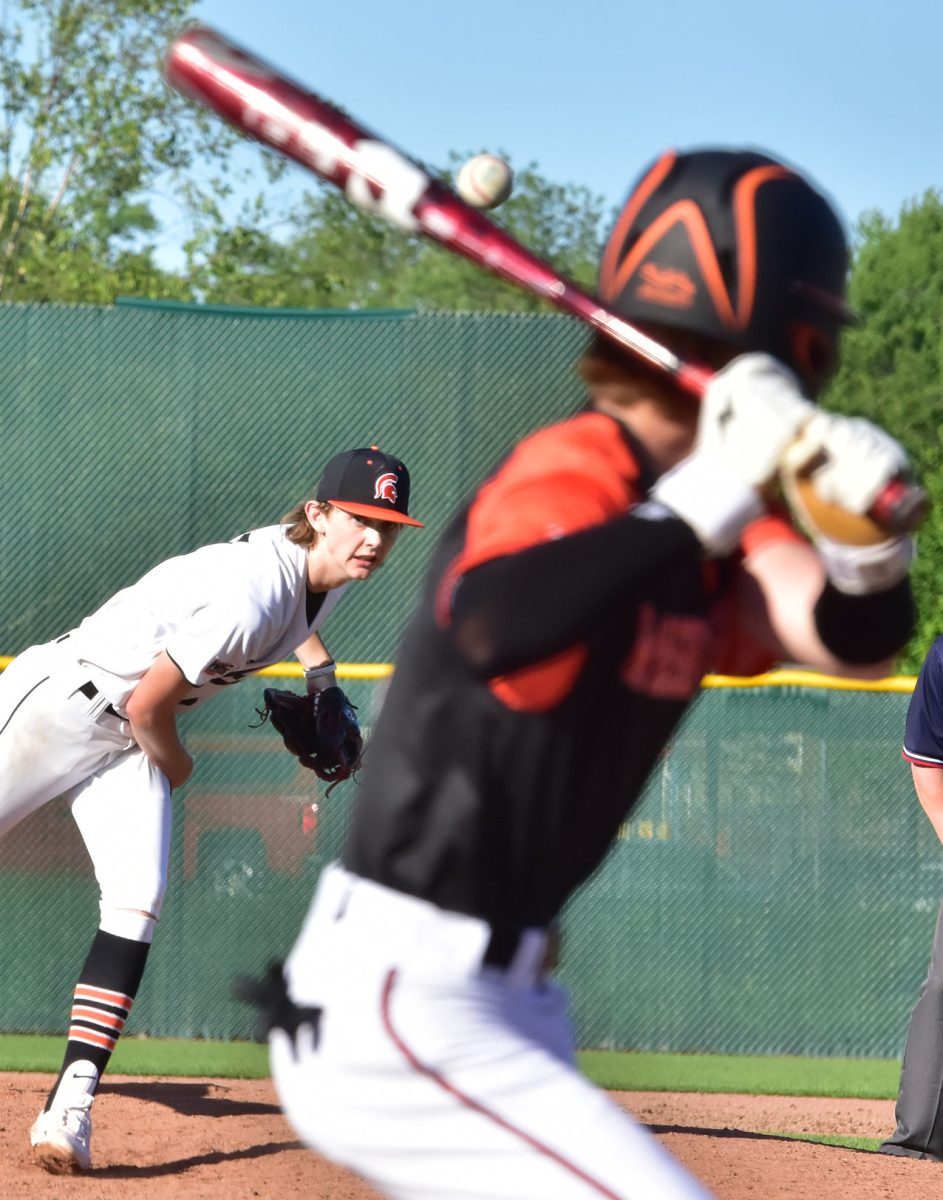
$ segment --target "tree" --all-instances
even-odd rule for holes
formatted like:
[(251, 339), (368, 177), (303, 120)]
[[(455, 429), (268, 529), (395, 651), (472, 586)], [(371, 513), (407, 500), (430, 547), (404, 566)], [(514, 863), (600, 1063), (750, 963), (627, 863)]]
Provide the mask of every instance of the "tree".
[[(152, 206), (154, 189), (172, 180), (183, 203), (209, 207), (232, 186), (225, 177), (226, 159), (234, 138), (218, 122), (204, 116), (164, 84), (160, 60), (169, 40), (189, 15), (190, 0), (6, 0), (0, 11), (0, 299), (109, 300), (122, 289), (147, 294), (187, 294), (190, 288), (156, 267), (151, 240), (159, 225)], [(198, 188), (186, 174), (196, 163), (217, 165), (220, 169)]]
[[(356, 209), (336, 190), (324, 188), (305, 194), (288, 221), (299, 231), (283, 241), (264, 231), (263, 213), (257, 203), (235, 227), (203, 231), (189, 246), (191, 282), (207, 301), (236, 304), (259, 304), (314, 308), (417, 308), (459, 311), (537, 311), (545, 307), (543, 302), (421, 238), (406, 235), (381, 220)], [(495, 215), (499, 222), (527, 246), (579, 282), (591, 286), (600, 250), (603, 201), (582, 187), (549, 183), (532, 163), (517, 174), (515, 193)], [(452, 153), (452, 169), (465, 157)]]
[(876, 212), (865, 214), (856, 231), (856, 247), (850, 283), (850, 298), (861, 322), (845, 334), (842, 366), (826, 396), (826, 406), (867, 416), (897, 436), (909, 450), (917, 475), (933, 500), (932, 511), (918, 538), (919, 553), (913, 575), (920, 615), (917, 631), (901, 667), (915, 672), (923, 658), (928, 644), (943, 628), (943, 592), (938, 584), (943, 570), (943, 476), (940, 471), (943, 442), (943, 199), (937, 191), (928, 191), (921, 200), (904, 207), (895, 223)]

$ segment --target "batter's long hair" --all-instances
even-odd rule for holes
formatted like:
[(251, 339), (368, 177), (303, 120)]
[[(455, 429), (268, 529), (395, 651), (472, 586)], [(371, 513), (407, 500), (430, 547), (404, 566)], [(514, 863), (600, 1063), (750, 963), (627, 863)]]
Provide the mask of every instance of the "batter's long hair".
[[(312, 527), (306, 516), (305, 508), (309, 501), (305, 500), (298, 503), (282, 517), (280, 523), (289, 527), (284, 533), (288, 540), (297, 545), (309, 548), (315, 544), (319, 536), (318, 532)], [(327, 514), (333, 506), (325, 501), (315, 501), (321, 512)]]

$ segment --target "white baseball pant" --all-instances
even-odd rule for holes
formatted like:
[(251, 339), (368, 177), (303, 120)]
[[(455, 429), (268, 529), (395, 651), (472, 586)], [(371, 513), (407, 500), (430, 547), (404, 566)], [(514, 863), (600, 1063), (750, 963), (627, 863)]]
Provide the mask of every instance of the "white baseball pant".
[[(0, 675), (0, 836), (55, 797), (66, 797), (91, 858), (100, 890), (102, 914), (132, 910), (158, 916), (166, 886), (172, 816), (170, 788), (164, 775), (154, 768), (129, 736), (127, 722), (107, 713), (102, 695), (91, 697), (79, 690), (89, 682), (89, 669), (68, 656), (68, 642), (39, 645), (22, 652)], [(128, 936), (123, 927), (109, 930)]]
[(538, 978), (543, 936), (526, 936), (508, 969), (481, 966), (490, 931), (481, 920), (450, 912), (361, 879), (334, 865), (324, 872), (302, 931), (285, 969), (295, 1004), (322, 1010), (317, 1029), (303, 1025), (296, 1040), (275, 1029), (270, 1039), (273, 1074), (285, 1113), (307, 1145), (361, 1174), (385, 1196), (403, 1200), (709, 1200), (705, 1189), (645, 1130), (577, 1071), (562, 990)]

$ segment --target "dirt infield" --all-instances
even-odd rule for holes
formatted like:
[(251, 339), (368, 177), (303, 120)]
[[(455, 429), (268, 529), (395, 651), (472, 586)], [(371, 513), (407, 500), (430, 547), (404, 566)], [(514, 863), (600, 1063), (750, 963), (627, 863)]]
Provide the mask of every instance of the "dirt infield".
[[(281, 1113), (269, 1081), (108, 1078), (96, 1103), (92, 1173), (81, 1177), (55, 1177), (35, 1168), (29, 1155), (28, 1130), (50, 1085), (51, 1077), (35, 1074), (0, 1076), (0, 1198), (39, 1200), (223, 1200), (376, 1200), (376, 1194), (351, 1176), (302, 1149)], [(789, 1136), (798, 1133), (883, 1137), (892, 1126), (893, 1102), (653, 1093), (615, 1093), (616, 1098), (652, 1131), (723, 1200), (943, 1200), (943, 1166), (805, 1142)]]

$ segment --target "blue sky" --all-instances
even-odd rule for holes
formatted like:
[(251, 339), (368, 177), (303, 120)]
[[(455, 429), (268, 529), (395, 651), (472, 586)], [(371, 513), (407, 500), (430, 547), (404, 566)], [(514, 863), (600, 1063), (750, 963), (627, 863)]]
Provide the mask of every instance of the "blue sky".
[[(715, 144), (747, 145), (773, 151), (805, 170), (833, 199), (849, 225), (872, 206), (894, 217), (902, 204), (943, 183), (943, 73), (939, 63), (943, 34), (943, 5), (926, 0), (790, 0), (565, 0), (486, 0), (458, 5), (445, 0), (267, 0), (200, 0), (193, 13), (351, 113), (366, 126), (432, 166), (446, 164), (450, 151), (503, 150), (519, 167), (532, 161), (553, 182), (583, 184), (615, 206), (641, 168), (663, 148)], [(299, 168), (298, 190), (310, 184)]]

